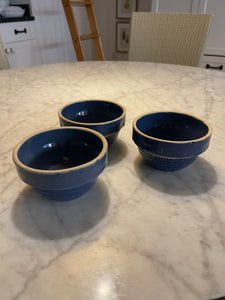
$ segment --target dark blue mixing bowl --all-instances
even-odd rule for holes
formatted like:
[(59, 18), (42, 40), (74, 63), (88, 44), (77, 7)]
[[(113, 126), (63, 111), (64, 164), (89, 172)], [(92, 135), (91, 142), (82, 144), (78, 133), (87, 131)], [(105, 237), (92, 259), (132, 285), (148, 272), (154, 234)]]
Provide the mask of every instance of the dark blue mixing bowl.
[(120, 130), (125, 124), (125, 116), (126, 112), (125, 108), (121, 105), (117, 103), (111, 101), (105, 100), (85, 100), (71, 103), (64, 106), (59, 110), (59, 120), (61, 126), (79, 126), (89, 128), (97, 131), (104, 135), (107, 140), (109, 145), (113, 143), (117, 137)]
[(133, 123), (133, 140), (138, 147), (141, 154), (153, 167), (165, 171), (173, 171), (184, 168), (190, 164), (196, 159), (198, 155), (205, 151), (208, 147), (212, 132), (210, 124), (199, 118), (188, 114), (176, 112), (157, 112), (155, 113), (148, 113), (136, 118)]
[(80, 196), (89, 190), (96, 180), (98, 176), (105, 168), (107, 160), (107, 141), (102, 135), (95, 131), (86, 128), (74, 127), (63, 127), (42, 131), (30, 136), (18, 144), (14, 150), (13, 154), (13, 158), (18, 174), (23, 181), (31, 186), (48, 198), (56, 200), (69, 200)]

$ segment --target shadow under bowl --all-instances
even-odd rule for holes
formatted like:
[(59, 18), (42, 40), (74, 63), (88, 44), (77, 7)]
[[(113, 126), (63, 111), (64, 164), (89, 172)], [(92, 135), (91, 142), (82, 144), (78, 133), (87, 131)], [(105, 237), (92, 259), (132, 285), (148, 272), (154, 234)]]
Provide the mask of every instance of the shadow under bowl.
[(105, 168), (107, 160), (107, 142), (103, 136), (97, 132), (90, 129), (77, 127), (64, 127), (62, 128), (56, 128), (35, 133), (19, 143), (15, 148), (13, 152), (13, 158), (18, 174), (22, 181), (30, 185), (43, 195), (50, 199), (57, 200), (68, 200), (76, 198), (87, 192), (95, 182), (98, 176)]
[(61, 126), (76, 126), (89, 128), (97, 131), (103, 135), (106, 139), (110, 146), (116, 139), (120, 130), (125, 124), (125, 118), (126, 112), (125, 108), (121, 105), (117, 103), (111, 101), (105, 100), (85, 100), (71, 103), (61, 107), (58, 113)]
[(156, 112), (154, 113), (147, 113), (136, 118), (133, 123), (133, 140), (138, 147), (141, 154), (146, 161), (154, 168), (164, 171), (175, 171), (183, 168), (189, 165), (202, 153), (208, 148), (212, 132), (210, 124), (203, 120), (195, 116), (188, 114), (177, 112)]

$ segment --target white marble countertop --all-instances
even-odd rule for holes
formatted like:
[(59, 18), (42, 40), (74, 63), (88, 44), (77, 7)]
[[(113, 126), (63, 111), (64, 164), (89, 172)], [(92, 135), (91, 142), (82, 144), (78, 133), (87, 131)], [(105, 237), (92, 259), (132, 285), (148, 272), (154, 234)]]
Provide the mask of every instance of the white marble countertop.
[[(124, 62), (76, 62), (76, 63), (40, 66), (26, 69), (0, 71), (0, 136), (1, 140), (0, 171), (0, 300), (100, 300), (104, 299), (111, 300), (177, 300), (204, 300), (225, 295), (225, 161), (224, 156), (225, 138), (225, 73), (197, 68), (146, 63)], [(120, 132), (118, 139), (110, 149), (108, 166), (100, 176), (96, 184), (87, 194), (76, 200), (62, 203), (46, 200), (19, 179), (11, 158), (13, 148), (22, 139), (33, 132), (51, 127), (59, 126), (57, 112), (62, 105), (80, 99), (106, 99), (117, 101), (125, 106), (127, 110), (126, 124)], [(180, 171), (169, 173), (160, 172), (145, 165), (132, 139), (132, 120), (142, 113), (161, 110), (176, 110), (194, 114), (208, 120), (214, 129), (209, 149), (190, 166)]]

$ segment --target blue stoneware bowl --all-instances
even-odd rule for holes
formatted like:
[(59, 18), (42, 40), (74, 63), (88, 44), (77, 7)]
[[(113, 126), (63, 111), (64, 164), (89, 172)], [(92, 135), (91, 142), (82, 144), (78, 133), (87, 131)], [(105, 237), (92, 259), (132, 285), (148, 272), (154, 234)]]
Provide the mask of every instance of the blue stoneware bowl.
[(133, 123), (133, 140), (138, 147), (140, 152), (144, 158), (149, 162), (152, 167), (165, 171), (173, 171), (181, 169), (189, 165), (196, 159), (198, 155), (205, 151), (208, 147), (212, 132), (211, 126), (205, 121), (192, 115), (176, 112), (157, 112), (155, 113), (147, 113), (136, 118)]
[(120, 130), (125, 124), (125, 116), (126, 112), (125, 108), (121, 105), (117, 103), (111, 101), (101, 100), (85, 100), (71, 103), (64, 106), (58, 111), (60, 124), (62, 126), (79, 126), (89, 128), (97, 131), (104, 135), (107, 140), (109, 145), (113, 143), (117, 137)]
[(107, 160), (107, 142), (105, 138), (97, 132), (90, 129), (77, 127), (61, 127), (39, 132), (30, 136), (18, 144), (14, 150), (13, 154), (13, 158), (19, 177), (26, 183), (30, 185), (42, 194), (48, 198), (56, 200), (69, 200), (80, 196), (89, 190), (96, 180), (98, 176), (105, 168)]

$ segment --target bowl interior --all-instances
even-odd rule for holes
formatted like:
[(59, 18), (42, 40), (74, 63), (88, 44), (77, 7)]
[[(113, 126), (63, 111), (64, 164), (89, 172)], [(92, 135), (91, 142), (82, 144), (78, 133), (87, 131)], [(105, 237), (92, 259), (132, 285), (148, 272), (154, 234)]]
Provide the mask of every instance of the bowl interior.
[(136, 127), (143, 133), (151, 137), (152, 137), (164, 140), (177, 141), (182, 141), (195, 140), (204, 137), (209, 131), (208, 126), (202, 121), (190, 115), (183, 114), (179, 113), (167, 112), (159, 112), (161, 113), (156, 113), (145, 115), (136, 121)]
[(105, 101), (98, 101), (92, 100), (90, 101), (83, 101), (70, 104), (62, 109), (61, 113), (63, 117), (72, 121), (78, 122), (81, 123), (99, 123), (108, 122), (116, 119), (120, 117), (123, 113), (123, 108), (118, 105), (114, 103)]
[(42, 170), (61, 170), (82, 165), (96, 158), (101, 152), (103, 148), (103, 142), (98, 136), (88, 131), (76, 129), (58, 129), (39, 133), (29, 138), (21, 145), (17, 153), (18, 159), (25, 165), (32, 168)]

